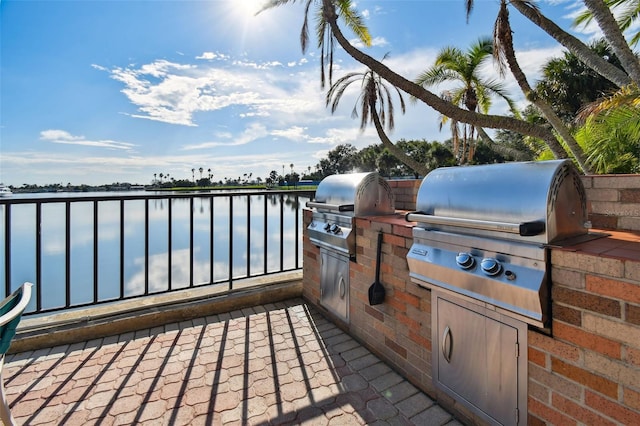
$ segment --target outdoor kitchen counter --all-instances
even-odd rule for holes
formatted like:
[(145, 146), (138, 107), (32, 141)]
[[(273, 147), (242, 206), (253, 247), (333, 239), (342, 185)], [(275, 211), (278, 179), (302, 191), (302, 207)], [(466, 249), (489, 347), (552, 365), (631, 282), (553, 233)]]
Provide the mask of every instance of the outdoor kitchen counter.
[[(522, 422), (536, 426), (546, 424), (575, 424), (577, 419), (591, 419), (590, 424), (640, 424), (640, 232), (632, 232), (595, 229), (590, 231), (607, 235), (584, 243), (551, 248), (551, 291), (553, 319), (550, 336), (531, 328), (528, 332), (528, 412)], [(397, 211), (393, 215), (356, 217), (356, 258), (351, 264), (351, 293), (349, 322), (339, 324), (371, 350), (385, 360), (412, 383), (427, 393), (464, 423), (473, 423), (472, 417), (464, 408), (434, 388), (431, 375), (431, 292), (410, 280), (406, 257), (413, 243), (412, 227), (416, 224), (405, 220), (406, 211)], [(305, 238), (304, 276), (304, 297), (319, 307), (319, 251)], [(381, 272), (380, 280), (386, 289), (385, 302), (379, 305), (369, 305), (367, 292), (375, 277), (376, 242), (379, 231), (383, 233)], [(305, 213), (306, 225), (311, 219), (311, 211)]]
[(553, 318), (551, 337), (530, 330), (528, 338), (529, 378), (529, 425), (554, 423), (574, 424), (576, 419), (590, 418), (590, 424), (640, 424), (640, 233), (632, 231), (590, 230), (607, 235), (601, 238), (582, 243), (551, 249)]

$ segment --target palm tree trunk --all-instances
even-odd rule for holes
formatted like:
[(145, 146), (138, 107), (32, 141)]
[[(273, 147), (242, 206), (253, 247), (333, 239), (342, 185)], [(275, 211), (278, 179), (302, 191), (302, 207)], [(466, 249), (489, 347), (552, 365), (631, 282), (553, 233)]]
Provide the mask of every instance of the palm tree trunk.
[(601, 0), (584, 0), (585, 5), (591, 12), (622, 65), (636, 85), (640, 85), (640, 62), (631, 49), (623, 35), (618, 24), (607, 5)]
[(384, 128), (381, 122), (374, 105), (370, 105), (372, 118), (379, 137), (385, 147), (400, 161), (415, 172), (423, 176), (425, 176), (429, 171), (426, 165), (418, 162), (409, 156), (389, 139), (384, 131)]
[(631, 80), (627, 74), (621, 70), (597, 55), (583, 43), (573, 36), (567, 33), (550, 20), (540, 13), (538, 9), (530, 6), (528, 1), (516, 0), (509, 3), (523, 15), (574, 54), (588, 66), (593, 69), (599, 74), (608, 79), (615, 84), (621, 87), (630, 84)]
[(351, 45), (339, 28), (337, 21), (337, 17), (334, 6), (331, 0), (323, 0), (323, 11), (326, 20), (329, 24), (333, 35), (344, 50), (357, 61), (364, 65), (396, 87), (426, 104), (440, 113), (457, 121), (487, 128), (511, 130), (526, 135), (541, 139), (549, 145), (558, 144), (552, 131), (546, 127), (510, 117), (502, 116), (481, 114), (463, 109), (443, 100), (438, 96), (393, 71), (385, 65)]
[[(504, 54), (504, 58), (507, 62), (512, 73), (526, 98), (536, 106), (564, 141), (580, 167), (585, 174), (591, 174), (592, 172), (586, 161), (584, 154), (581, 148), (577, 143), (567, 127), (555, 113), (549, 104), (541, 98), (535, 94), (528, 82), (526, 76), (520, 67), (515, 55), (513, 44), (511, 28), (509, 23), (507, 6), (503, 0), (498, 21), (502, 25), (496, 25), (494, 38), (495, 37), (499, 40), (500, 52)], [(547, 144), (557, 158), (564, 158), (560, 155), (564, 150), (555, 138), (553, 145)]]
[(522, 152), (516, 149), (511, 148), (495, 142), (486, 132), (483, 128), (479, 127), (476, 130), (478, 134), (489, 148), (493, 151), (499, 154), (512, 157), (517, 160), (525, 160), (524, 156)]

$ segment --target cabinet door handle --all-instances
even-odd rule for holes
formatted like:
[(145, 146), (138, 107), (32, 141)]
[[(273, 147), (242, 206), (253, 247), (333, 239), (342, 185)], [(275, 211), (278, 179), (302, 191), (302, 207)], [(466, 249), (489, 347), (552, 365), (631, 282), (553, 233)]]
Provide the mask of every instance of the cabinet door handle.
[(345, 298), (346, 288), (345, 282), (343, 278), (344, 277), (340, 277), (339, 284), (339, 293), (341, 298)]
[[(446, 326), (442, 337), (442, 352), (444, 359), (448, 362), (446, 363), (450, 363), (451, 358), (452, 346), (452, 338), (451, 331), (449, 327), (450, 326)], [(449, 345), (447, 345), (447, 340), (449, 341)]]

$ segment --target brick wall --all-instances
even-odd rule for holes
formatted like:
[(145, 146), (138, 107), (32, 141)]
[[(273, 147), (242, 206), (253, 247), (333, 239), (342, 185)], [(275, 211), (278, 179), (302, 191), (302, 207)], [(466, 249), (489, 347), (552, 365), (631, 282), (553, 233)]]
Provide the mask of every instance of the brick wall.
[(640, 175), (592, 175), (581, 177), (587, 194), (589, 217), (592, 223), (593, 227), (603, 229), (640, 230)]
[[(422, 288), (410, 281), (406, 257), (412, 242), (411, 227), (401, 214), (382, 218), (356, 218), (356, 262), (350, 262), (350, 321), (347, 325), (338, 320), (335, 321), (379, 356), (392, 364), (402, 374), (417, 386), (426, 391), (433, 391), (431, 376), (430, 291)], [(303, 296), (331, 318), (330, 313), (320, 306), (319, 277), (319, 249), (311, 244), (305, 234), (304, 245), (304, 263)], [(368, 290), (375, 279), (375, 270), (377, 235), (381, 230), (383, 235), (380, 279), (385, 288), (386, 295), (384, 304), (370, 306), (368, 300)], [(311, 219), (311, 211), (305, 211), (305, 229)]]
[(413, 180), (387, 180), (395, 196), (395, 205), (396, 209), (401, 210), (414, 211), (416, 204), (416, 198), (422, 179), (417, 179)]
[[(623, 425), (640, 424), (640, 234), (618, 234), (610, 238), (594, 242), (580, 249), (552, 250), (553, 337), (529, 331), (529, 425), (556, 424), (574, 424)], [(596, 253), (608, 247), (609, 253)]]

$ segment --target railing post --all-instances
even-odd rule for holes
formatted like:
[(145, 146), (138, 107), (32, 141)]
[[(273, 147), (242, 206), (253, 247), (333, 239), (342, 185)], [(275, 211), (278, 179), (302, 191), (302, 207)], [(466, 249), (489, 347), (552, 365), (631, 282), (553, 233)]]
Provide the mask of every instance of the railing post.
[(246, 272), (247, 277), (251, 277), (250, 263), (251, 265), (251, 244), (250, 246), (251, 238), (251, 195), (247, 195), (247, 230), (246, 251), (247, 255)]
[(65, 307), (70, 307), (71, 305), (71, 259), (71, 202), (66, 200), (65, 205), (65, 252)]
[(42, 308), (42, 242), (42, 204), (38, 202), (36, 204), (36, 266), (36, 311), (40, 311)]
[(5, 221), (4, 225), (5, 231), (5, 297), (11, 294), (11, 204), (5, 204)]
[(99, 255), (99, 247), (98, 240), (99, 236), (98, 229), (98, 222), (99, 218), (98, 209), (99, 208), (97, 200), (94, 200), (93, 203), (93, 302), (96, 303), (98, 302), (98, 291), (99, 287), (98, 283), (99, 277), (98, 278)]
[(168, 232), (167, 240), (168, 254), (168, 291), (172, 290), (172, 238), (173, 234), (172, 229), (172, 211), (173, 199), (168, 197), (168, 226), (167, 224)]
[(148, 198), (144, 200), (144, 254), (144, 294), (147, 295), (149, 294), (149, 200)]
[(233, 195), (230, 195), (229, 198), (229, 264), (228, 289), (231, 290), (233, 289)]

